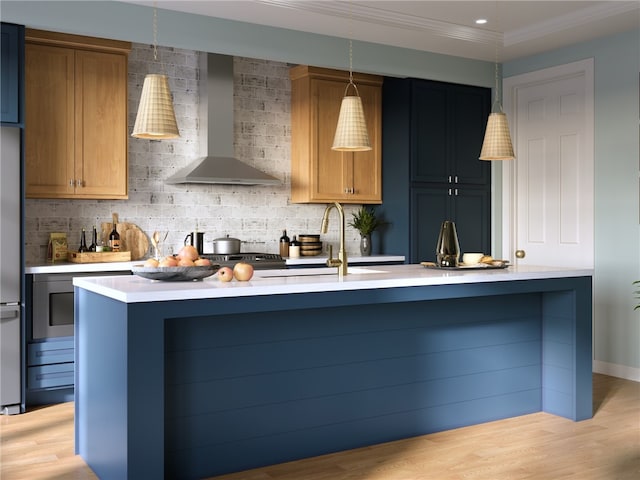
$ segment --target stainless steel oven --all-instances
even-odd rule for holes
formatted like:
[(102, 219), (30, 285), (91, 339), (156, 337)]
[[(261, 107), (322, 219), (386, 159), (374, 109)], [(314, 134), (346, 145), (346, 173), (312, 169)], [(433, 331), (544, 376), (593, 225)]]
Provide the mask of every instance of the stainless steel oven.
[(115, 272), (90, 272), (66, 274), (68, 273), (34, 274), (32, 285), (31, 340), (74, 336), (74, 291), (72, 281), (74, 277), (130, 274), (130, 271), (117, 271)]
[(74, 336), (74, 310), (73, 287), (72, 280), (73, 274), (38, 274), (33, 276), (32, 330), (31, 335), (33, 339), (40, 339), (56, 337)]

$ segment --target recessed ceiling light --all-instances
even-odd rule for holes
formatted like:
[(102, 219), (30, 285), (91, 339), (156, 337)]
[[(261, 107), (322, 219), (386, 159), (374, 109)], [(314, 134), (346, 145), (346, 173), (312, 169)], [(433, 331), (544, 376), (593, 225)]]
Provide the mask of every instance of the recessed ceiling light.
[(482, 18), (478, 18), (480, 19), (475, 20), (475, 23), (480, 25), (485, 24), (487, 23), (487, 19)]

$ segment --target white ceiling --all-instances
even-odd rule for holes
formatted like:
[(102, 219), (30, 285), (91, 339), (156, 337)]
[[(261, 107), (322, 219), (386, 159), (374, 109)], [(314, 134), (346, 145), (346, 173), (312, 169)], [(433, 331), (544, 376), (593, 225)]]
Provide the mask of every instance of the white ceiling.
[[(398, 1), (378, 0), (344, 2), (325, 0), (225, 0), (200, 1), (180, 0), (157, 0), (153, 1), (123, 0), (130, 3), (152, 6), (156, 4), (158, 8), (321, 34), (494, 62), (497, 52), (500, 61), (507, 61), (584, 41), (633, 29), (640, 28), (640, 1), (522, 1), (518, 0), (498, 1)], [(475, 20), (482, 16), (489, 21), (484, 25), (475, 25)]]

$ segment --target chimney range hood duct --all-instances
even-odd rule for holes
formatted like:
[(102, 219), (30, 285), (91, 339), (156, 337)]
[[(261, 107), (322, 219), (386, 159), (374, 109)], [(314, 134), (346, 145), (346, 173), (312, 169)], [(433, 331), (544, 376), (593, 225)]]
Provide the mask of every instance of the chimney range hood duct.
[(235, 158), (233, 142), (234, 137), (233, 76), (233, 56), (203, 53), (200, 64), (200, 110), (199, 114), (200, 128), (206, 135), (200, 135), (201, 151), (206, 152), (206, 156), (195, 161), (180, 170), (166, 180), (166, 184), (185, 184), (190, 183), (252, 185), (279, 185), (283, 183), (278, 179), (266, 174)]

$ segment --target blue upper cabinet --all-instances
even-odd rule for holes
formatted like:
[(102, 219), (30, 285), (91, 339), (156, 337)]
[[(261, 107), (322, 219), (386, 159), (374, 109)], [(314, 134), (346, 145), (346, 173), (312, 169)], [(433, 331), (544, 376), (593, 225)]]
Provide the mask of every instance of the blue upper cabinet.
[(18, 124), (23, 124), (22, 111), (22, 100), (21, 96), (22, 92), (24, 56), (24, 27), (19, 25), (4, 23), (1, 24), (1, 38), (0, 42), (1, 52), (1, 67), (0, 71), (1, 75), (0, 84), (1, 96), (0, 101), (1, 117), (0, 119), (2, 123)]
[(412, 103), (411, 114), (412, 118), (411, 181), (416, 182), (459, 184), (485, 186), (490, 180), (490, 162), (482, 162), (478, 160), (490, 107), (490, 89), (425, 80), (412, 80)]

